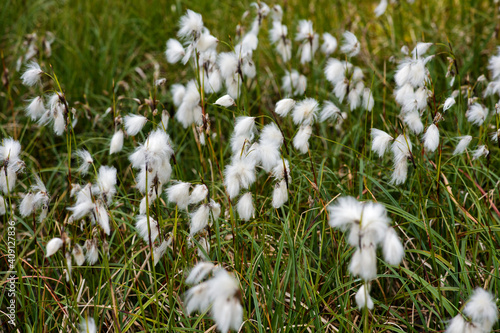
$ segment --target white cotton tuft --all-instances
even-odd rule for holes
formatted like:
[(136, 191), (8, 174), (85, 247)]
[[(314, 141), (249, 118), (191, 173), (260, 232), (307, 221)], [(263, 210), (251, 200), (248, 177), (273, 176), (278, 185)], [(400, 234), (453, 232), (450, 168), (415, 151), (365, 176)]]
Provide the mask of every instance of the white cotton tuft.
[(364, 283), (357, 292), (355, 297), (357, 305), (360, 310), (364, 308), (365, 306), (369, 309), (372, 310), (374, 306), (373, 300), (372, 299), (369, 293), (369, 287), (368, 289)]
[(362, 107), (366, 110), (371, 112), (374, 106), (374, 100), (372, 91), (368, 88), (364, 88), (366, 89), (363, 89), (363, 93), (362, 97), (363, 99), (362, 103)]
[(208, 189), (206, 185), (204, 184), (199, 184), (194, 187), (194, 188), (189, 197), (189, 204), (196, 204), (203, 200), (207, 197), (208, 193)]
[(154, 262), (155, 267), (166, 252), (167, 249), (170, 245), (172, 241), (172, 240), (171, 236), (168, 240), (163, 240), (161, 244), (157, 247), (155, 247), (153, 251), (154, 261)]
[(323, 122), (329, 119), (335, 120), (339, 117), (343, 117), (341, 115), (341, 111), (333, 102), (329, 101), (324, 101), (320, 115), (320, 122)]
[(385, 261), (391, 265), (396, 266), (400, 264), (403, 258), (404, 254), (404, 249), (400, 239), (397, 234), (393, 228), (388, 228), (385, 237), (383, 241), (383, 254)]
[(374, 11), (376, 17), (379, 17), (384, 14), (386, 10), (388, 5), (388, 1), (386, 0), (381, 0), (379, 4), (377, 6)]
[(178, 107), (180, 106), (182, 102), (186, 92), (186, 88), (183, 85), (179, 84), (173, 84), (171, 87), (171, 91), (174, 105)]
[(286, 183), (284, 179), (277, 183), (276, 183), (273, 191), (272, 206), (275, 208), (279, 208), (283, 206), (288, 200), (288, 191)]
[[(445, 333), (462, 333), (466, 332), (465, 329), (469, 324), (465, 321), (461, 314), (456, 315), (452, 320), (451, 319)], [(473, 333), (475, 332), (470, 332)]]
[(235, 101), (229, 95), (225, 95), (216, 100), (217, 101), (213, 104), (218, 105), (228, 108), (226, 107), (229, 107), (235, 105)]
[(420, 134), (423, 130), (424, 126), (417, 111), (411, 111), (406, 114), (403, 119), (410, 129), (410, 130), (416, 134)]
[(429, 48), (434, 44), (432, 43), (428, 43), (419, 42), (416, 46), (412, 51), (412, 55), (414, 59), (418, 59), (427, 52)]
[(0, 198), (0, 216), (5, 214), (7, 210), (7, 203), (3, 197), (1, 195)]
[(433, 152), (438, 148), (439, 144), (439, 130), (435, 124), (431, 124), (423, 136), (423, 140), (424, 146), (429, 152)]
[(45, 110), (43, 98), (39, 96), (32, 99), (28, 106), (27, 106), (25, 110), (27, 115), (34, 121), (42, 117), (46, 110)]
[(284, 76), (282, 78), (282, 88), (286, 95), (293, 95), (295, 96), (304, 94), (307, 86), (307, 78), (296, 70), (286, 71)]
[(202, 17), (200, 14), (188, 9), (185, 15), (182, 16), (179, 23), (180, 28), (178, 32), (178, 36), (186, 39), (190, 39), (197, 40), (200, 36), (202, 32), (203, 26), (203, 22)]
[(482, 146), (478, 146), (476, 150), (473, 151), (473, 160), (479, 159), (479, 158), (483, 156), (487, 156), (489, 153), (489, 151), (485, 145), (480, 145)]
[(99, 257), (99, 252), (97, 246), (97, 241), (95, 238), (92, 240), (86, 240), (85, 244), (86, 252), (85, 257), (88, 264), (91, 265), (95, 264), (98, 261)]
[(143, 116), (139, 115), (130, 114), (126, 116), (125, 115), (124, 122), (125, 129), (128, 135), (133, 136), (137, 135), (142, 129), (146, 123), (147, 122), (147, 118)]
[(456, 102), (454, 97), (448, 97), (445, 101), (443, 105), (443, 111), (446, 111), (452, 107)]
[(116, 131), (113, 136), (111, 140), (110, 147), (110, 151), (109, 153), (110, 155), (121, 151), (123, 147), (124, 138), (124, 134), (122, 130), (121, 129), (117, 131)]
[(341, 52), (346, 54), (350, 57), (356, 56), (359, 53), (360, 49), (360, 44), (358, 40), (354, 34), (348, 31), (345, 31), (343, 35), (343, 43), (341, 47)]
[(339, 101), (341, 103), (342, 103), (344, 99), (347, 92), (347, 88), (349, 87), (349, 82), (347, 79), (343, 79), (343, 80), (337, 83), (334, 88), (333, 92)]
[(254, 136), (255, 130), (255, 117), (252, 117), (242, 116), (237, 118), (236, 119), (235, 125), (234, 129), (233, 136), (240, 136), (248, 138), (250, 140), (252, 140)]
[(194, 235), (203, 229), (208, 225), (210, 210), (210, 206), (207, 204), (203, 204), (194, 212), (190, 214), (190, 236)]
[(376, 251), (374, 245), (369, 245), (371, 246), (366, 246), (361, 249), (359, 248), (356, 250), (352, 257), (349, 269), (353, 275), (358, 276), (365, 281), (369, 281), (375, 279), (377, 274), (376, 265)]
[(100, 202), (97, 202), (95, 206), (95, 210), (97, 223), (101, 226), (102, 229), (108, 236), (110, 233), (109, 217), (104, 205)]
[(97, 330), (95, 322), (93, 318), (91, 317), (86, 318), (88, 319), (83, 318), (79, 325), (79, 333), (97, 333)]
[(85, 258), (83, 251), (83, 249), (79, 244), (75, 244), (72, 251), (73, 256), (78, 266), (80, 266), (84, 264)]
[(247, 221), (248, 221), (253, 217), (254, 213), (254, 208), (252, 194), (249, 192), (245, 193), (247, 194), (242, 195), (237, 204), (237, 210), (238, 214), (242, 220)]
[(190, 195), (189, 197), (190, 183), (184, 182), (180, 182), (176, 184), (171, 186), (167, 190), (167, 197), (168, 201), (174, 203), (181, 209), (186, 209), (189, 203)]
[(399, 185), (403, 184), (406, 180), (408, 171), (408, 162), (405, 160), (401, 160), (401, 161), (394, 163), (394, 168), (391, 179), (390, 183), (392, 184)]
[(24, 85), (27, 86), (31, 87), (41, 82), (41, 77), (44, 73), (41, 69), (39, 65), (34, 61), (33, 61), (28, 64), (26, 69), (24, 73), (22, 74), (21, 78)]
[(281, 100), (276, 103), (275, 112), (282, 117), (285, 117), (294, 107), (296, 103), (293, 99), (287, 98)]
[(82, 149), (75, 151), (75, 156), (77, 156), (80, 160), (80, 165), (77, 171), (84, 175), (88, 173), (89, 167), (93, 164), (93, 160), (92, 157), (88, 151), (83, 149)]
[(186, 279), (186, 284), (196, 284), (200, 282), (210, 273), (211, 273), (215, 266), (213, 263), (209, 262), (199, 262), (196, 266), (192, 268), (187, 278)]
[(351, 226), (359, 222), (361, 219), (363, 208), (362, 204), (357, 200), (354, 197), (349, 196), (345, 197), (341, 197), (337, 200), (335, 204), (328, 206), (329, 214), (329, 219), (328, 224), (333, 228), (338, 228), (344, 231), (348, 230)]
[(329, 55), (335, 52), (336, 49), (338, 44), (336, 38), (329, 33), (325, 32), (322, 36), (324, 41), (321, 48), (321, 51), (328, 56)]
[(372, 142), (372, 146), (371, 150), (376, 153), (377, 153), (379, 157), (382, 157), (389, 147), (390, 142), (394, 139), (394, 138), (387, 133), (381, 130), (372, 127), (371, 132)]
[(472, 140), (472, 136), (468, 135), (466, 136), (459, 137), (460, 139), (460, 140), (453, 153), (453, 155), (455, 155), (462, 154), (468, 146)]
[(316, 118), (317, 113), (319, 104), (315, 99), (311, 98), (307, 98), (297, 103), (294, 107), (292, 114), (293, 120), (296, 125), (309, 125), (313, 123)]
[(53, 238), (47, 243), (46, 248), (46, 256), (44, 257), (49, 257), (56, 253), (62, 246), (63, 244), (63, 240), (60, 238)]
[(473, 324), (482, 328), (482, 332), (490, 332), (498, 319), (498, 308), (496, 304), (496, 300), (494, 296), (489, 292), (481, 288), (476, 288), (468, 301), (463, 309), (463, 313), (470, 318)]
[(467, 120), (473, 124), (479, 126), (483, 124), (485, 120), (488, 115), (488, 109), (484, 107), (481, 104), (477, 103), (473, 103), (469, 108), (466, 113)]
[[(35, 195), (30, 192), (25, 195), (20, 204), (19, 209), (21, 216), (25, 217), (29, 215), (33, 212), (35, 204)], [(0, 202), (1, 205), (4, 202)]]
[(411, 155), (412, 147), (411, 141), (405, 135), (401, 134), (396, 139), (393, 144), (391, 148), (394, 156), (395, 162), (398, 162), (402, 160), (406, 160)]
[(185, 51), (183, 46), (182, 45), (178, 40), (170, 38), (167, 42), (166, 47), (165, 56), (168, 62), (172, 64), (179, 62), (185, 55)]
[(312, 127), (309, 125), (305, 126), (301, 126), (294, 138), (293, 141), (293, 147), (300, 151), (301, 154), (304, 154), (308, 152), (309, 146), (309, 140), (312, 133)]
[[(152, 218), (145, 215), (138, 215), (136, 221), (136, 225), (135, 223), (136, 230), (141, 238), (147, 243), (149, 243), (149, 235), (151, 235), (151, 242), (154, 242), (158, 235), (159, 234), (158, 225), (157, 221)], [(148, 227), (148, 220), (149, 222), (149, 230)]]

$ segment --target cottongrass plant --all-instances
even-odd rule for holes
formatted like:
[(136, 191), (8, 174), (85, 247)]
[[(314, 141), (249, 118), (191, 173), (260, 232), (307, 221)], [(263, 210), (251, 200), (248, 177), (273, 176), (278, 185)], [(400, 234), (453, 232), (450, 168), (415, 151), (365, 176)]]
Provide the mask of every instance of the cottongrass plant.
[(340, 197), (336, 203), (328, 207), (329, 213), (329, 225), (334, 228), (337, 228), (343, 231), (348, 231), (348, 243), (356, 249), (352, 257), (349, 267), (350, 272), (355, 276), (359, 276), (362, 280), (363, 284), (356, 294), (356, 300), (357, 304), (360, 309), (364, 308), (373, 309), (374, 305), (373, 301), (370, 296), (370, 290), (371, 282), (377, 278), (377, 260), (376, 251), (378, 247), (382, 247), (383, 257), (386, 262), (391, 265), (399, 265), (403, 259), (404, 253), (404, 249), (402, 244), (394, 229), (390, 227), (390, 220), (387, 215), (385, 207), (380, 203), (368, 202), (361, 202), (352, 197)]
[[(218, 331), (225, 333), (231, 330), (239, 331), (243, 318), (243, 308), (241, 304), (241, 293), (238, 282), (232, 275), (222, 268), (214, 266), (213, 264), (205, 262), (199, 262), (191, 271), (186, 279), (186, 283), (191, 284), (197, 284), (186, 292), (184, 302), (187, 313), (190, 314), (195, 311), (206, 312), (209, 308), (212, 317), (216, 324)], [(200, 282), (211, 272), (214, 276), (204, 282)]]
[[(45, 305), (24, 318), (33, 330), (39, 322), (63, 331), (93, 332), (114, 329), (122, 331), (231, 330), (266, 330), (345, 331), (360, 330), (359, 312), (364, 318), (363, 330), (370, 331), (370, 315), (380, 330), (445, 330), (444, 316), (454, 307), (444, 297), (482, 281), (494, 283), (486, 274), (493, 270), (497, 208), (495, 195), (499, 107), (491, 107), (499, 91), (499, 54), (489, 60), (490, 83), (483, 74), (473, 81), (474, 66), (460, 67), (459, 51), (436, 40), (417, 43), (412, 51), (404, 45), (397, 65), (373, 50), (393, 49), (402, 37), (395, 31), (393, 40), (382, 48), (375, 29), (363, 29), (363, 20), (352, 20), (347, 31), (294, 11), (292, 20), (287, 22), (286, 6), (252, 3), (229, 39), (213, 36), (201, 14), (189, 9), (180, 16), (175, 37), (166, 39), (165, 57), (169, 67), (163, 68), (154, 55), (125, 73), (109, 95), (97, 100), (85, 91), (85, 102), (70, 103), (53, 70), (47, 70), (45, 56), (30, 41), (26, 55), (28, 66), (17, 79), (30, 89), (23, 108), (27, 123), (36, 122), (37, 132), (26, 126), (21, 132), (17, 120), (3, 128), (15, 139), (5, 137), (0, 147), (0, 214), (16, 225), (18, 248), (19, 301), (30, 314), (28, 303), (35, 298)], [(449, 325), (448, 332), (484, 332), (493, 330), (497, 317), (494, 296), (479, 288)], [(327, 249), (342, 247), (342, 240), (323, 223), (326, 209), (330, 227), (348, 232), (345, 238), (353, 250), (331, 258)], [(57, 168), (45, 164), (44, 152), (59, 152), (63, 140), (67, 154), (55, 154)], [(378, 157), (381, 165), (392, 159), (388, 180), (376, 166)], [(191, 287), (184, 293), (182, 268), (197, 263), (184, 280)], [(382, 0), (375, 13), (382, 15), (389, 3)], [(17, 180), (26, 160), (28, 177)], [(377, 198), (378, 202), (344, 196), (355, 192), (359, 198)], [(448, 74), (439, 72), (443, 61), (448, 61)], [(331, 206), (324, 199), (339, 193)], [(91, 131), (105, 130), (105, 140)], [(7, 97), (22, 90), (7, 88)], [(79, 116), (83, 128), (74, 129)], [(388, 264), (381, 273), (379, 260)], [(56, 177), (61, 170), (67, 171), (66, 177)], [(355, 279), (345, 279), (347, 269)], [(348, 307), (355, 299), (358, 309)], [(270, 46), (260, 38), (264, 32)], [(352, 298), (353, 282), (358, 290)], [(57, 157), (67, 157), (67, 165)]]
[(470, 298), (465, 305), (462, 310), (463, 315), (460, 313), (451, 320), (450, 321), (446, 333), (482, 333), (491, 332), (495, 323), (498, 321), (498, 310), (497, 301), (493, 294), (481, 288), (476, 288)]

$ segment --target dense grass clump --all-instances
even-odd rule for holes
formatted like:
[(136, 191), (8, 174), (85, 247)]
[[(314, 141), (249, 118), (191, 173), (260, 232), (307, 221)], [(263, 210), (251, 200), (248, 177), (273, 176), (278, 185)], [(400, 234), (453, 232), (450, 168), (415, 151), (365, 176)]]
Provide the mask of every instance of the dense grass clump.
[(192, 332), (239, 330), (245, 332), (445, 332), (458, 332), (463, 325), (494, 332), (500, 329), (496, 321), (500, 283), (500, 139), (498, 34), (499, 8), (487, 1), (395, 1), (377, 18), (375, 1), (290, 1), (271, 3), (192, 1), (89, 1), (7, 1), (0, 5), (2, 76), (0, 127), (0, 210), (1, 330), (8, 332), (83, 332), (95, 325), (98, 332)]

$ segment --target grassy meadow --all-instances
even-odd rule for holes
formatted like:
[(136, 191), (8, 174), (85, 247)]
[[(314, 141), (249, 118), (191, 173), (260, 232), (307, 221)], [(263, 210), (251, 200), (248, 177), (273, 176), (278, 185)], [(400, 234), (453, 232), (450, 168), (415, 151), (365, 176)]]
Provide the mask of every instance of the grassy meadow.
[[(79, 332), (80, 321), (93, 317), (98, 332), (214, 332), (218, 330), (210, 310), (187, 314), (185, 303), (187, 273), (200, 261), (210, 261), (231, 273), (239, 283), (243, 313), (242, 332), (445, 332), (450, 319), (458, 315), (477, 286), (500, 296), (500, 142), (490, 135), (499, 130), (498, 95), (482, 95), (492, 79), (487, 61), (498, 52), (500, 24), (499, 4), (492, 1), (456, 0), (399, 0), (389, 4), (383, 16), (373, 14), (378, 1), (282, 1), (266, 3), (271, 7), (279, 3), (292, 45), (292, 59), (284, 62), (268, 38), (273, 15), (263, 18), (253, 56), (256, 77), (245, 79), (235, 105), (224, 107), (214, 104), (227, 90), (203, 94), (200, 104), (207, 115), (205, 145), (195, 124), (184, 127), (175, 116), (179, 108), (170, 88), (193, 79), (200, 84), (196, 61), (172, 64), (165, 59), (166, 41), (177, 36), (180, 18), (190, 9), (202, 15), (204, 26), (218, 39), (217, 52), (230, 52), (241, 39), (236, 32), (239, 24), (248, 33), (257, 11), (249, 1), (113, 0), (33, 1), (3, 1), (0, 5), (0, 49), (2, 61), (2, 88), (0, 92), (0, 142), (10, 137), (20, 142), (23, 168), (12, 191), (2, 192), (6, 209), (0, 220), (0, 332)], [(155, 266), (151, 247), (135, 229), (143, 195), (135, 185), (139, 172), (128, 158), (147, 139), (149, 134), (162, 126), (161, 114), (165, 110), (171, 116), (166, 130), (173, 148), (171, 181), (163, 183), (163, 192), (177, 180), (207, 186), (209, 198), (220, 204), (221, 215), (194, 237), (189, 233), (194, 205), (183, 211), (161, 191), (145, 213), (159, 222), (160, 238), (172, 241)], [(329, 227), (329, 207), (345, 196), (383, 204), (406, 251), (400, 265), (389, 265), (381, 256), (377, 256), (377, 278), (370, 282), (374, 309), (358, 308), (354, 297), (363, 282), (348, 269), (355, 250), (345, 232)], [(259, 131), (267, 124), (277, 123), (284, 138), (279, 155), (290, 163), (287, 183), (288, 200), (279, 208), (273, 207), (274, 175), (257, 166), (255, 181), (249, 187), (255, 208), (252, 219), (242, 220), (223, 180), (232, 161), (231, 138), (238, 116), (252, 116)], [(433, 43), (426, 54), (435, 56), (426, 64), (426, 108), (419, 114), (425, 129), (432, 124), (438, 112), (445, 118), (439, 122), (439, 147), (431, 152), (423, 145), (422, 134), (413, 134), (400, 116), (402, 106), (396, 100), (395, 73), (404, 57), (403, 45), (412, 50), (419, 42)], [(96, 183), (100, 166), (113, 166), (117, 171), (116, 194), (106, 206), (111, 231), (108, 236), (89, 216), (79, 219), (71, 217), (76, 198), (70, 194), (74, 184)], [(286, 97), (333, 102), (345, 115), (334, 121), (314, 122), (306, 154), (296, 149), (293, 142), (299, 128), (291, 116), (281, 117), (274, 111), (277, 102)], [(371, 89), (375, 105), (370, 113), (360, 106), (351, 111), (347, 101), (339, 101), (324, 73), (329, 57), (348, 61), (362, 70), (364, 86)], [(404, 133), (412, 143), (406, 180), (397, 186), (391, 179), (394, 168), (390, 152), (380, 158), (372, 149), (371, 128), (381, 129), (394, 137)], [(64, 134), (57, 136), (50, 125), (41, 126), (24, 111), (33, 97), (62, 92), (69, 108)], [(312, 60), (301, 64), (295, 37), (299, 20), (312, 20), (315, 33), (329, 32), (339, 43), (334, 53), (327, 56), (318, 49)], [(50, 194), (47, 216), (40, 222), (36, 213), (22, 217), (19, 205), (34, 183), (37, 174)], [(130, 114), (141, 114), (149, 120), (137, 135), (126, 135), (121, 152), (109, 154), (111, 138), (120, 125), (113, 118)], [(98, 241), (99, 259), (95, 264), (73, 265), (70, 280), (64, 250), (93, 238)], [(30, 45), (36, 49), (33, 58), (48, 75), (32, 88), (21, 84)], [(284, 92), (282, 79), (293, 68), (308, 79), (304, 94), (292, 96)], [(9, 296), (9, 232), (10, 220), (15, 224), (15, 296)], [(350, 57), (340, 51), (345, 30), (354, 33), (361, 47), (358, 55)], [(477, 102), (490, 111), (479, 127), (467, 120), (470, 105)], [(88, 150), (94, 160), (87, 175), (78, 171), (80, 163), (73, 155), (78, 148)], [(71, 240), (53, 255), (46, 257), (48, 241), (64, 234)], [(463, 154), (452, 154), (462, 135), (472, 135), (472, 143)], [(6, 307), (15, 298), (15, 327), (9, 323)], [(473, 159), (473, 151), (482, 144), (490, 151), (488, 155)], [(455, 92), (455, 105), (443, 112), (443, 104)], [(154, 84), (160, 77), (167, 79), (163, 85)], [(500, 331), (498, 322), (492, 331)]]

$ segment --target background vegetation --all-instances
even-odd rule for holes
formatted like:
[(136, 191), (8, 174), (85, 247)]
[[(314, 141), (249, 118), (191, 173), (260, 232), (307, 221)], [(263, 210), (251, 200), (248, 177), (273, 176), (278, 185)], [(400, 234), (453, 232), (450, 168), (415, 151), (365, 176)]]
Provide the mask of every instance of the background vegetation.
[[(403, 44), (413, 48), (418, 41), (433, 42), (434, 59), (428, 66), (437, 103), (442, 103), (452, 93), (445, 77), (450, 57), (456, 59), (460, 84), (472, 86), (474, 94), (480, 97), (485, 84), (474, 85), (480, 74), (487, 74), (487, 59), (497, 51), (499, 24), (498, 6), (489, 1), (418, 0), (413, 4), (398, 0), (381, 18), (374, 18), (374, 1), (292, 1), (278, 2), (284, 9), (284, 21), (293, 37), (299, 19), (312, 19), (316, 32), (331, 32), (340, 42), (342, 32), (350, 30), (361, 40), (362, 52), (353, 62), (362, 68), (374, 91), (375, 107), (372, 113), (355, 109), (339, 130), (329, 124), (315, 124), (309, 155), (300, 155), (290, 146), (283, 153), (291, 161), (292, 179), (289, 202), (280, 210), (271, 209), (272, 182), (262, 170), (253, 191), (256, 202), (256, 218), (245, 224), (230, 211), (220, 177), (210, 154), (195, 143), (192, 130), (172, 121), (168, 131), (175, 145), (176, 163), (172, 178), (196, 183), (204, 180), (222, 206), (222, 216), (213, 227), (211, 259), (236, 274), (242, 289), (246, 332), (390, 331), (395, 332), (444, 332), (447, 320), (454, 316), (475, 287), (480, 286), (499, 295), (500, 233), (498, 209), (500, 173), (499, 147), (489, 143), (490, 157), (472, 162), (468, 155), (451, 157), (456, 142), (449, 139), (465, 133), (485, 139), (485, 133), (465, 122), (466, 105), (462, 102), (447, 114), (441, 126), (442, 152), (428, 155), (420, 144), (414, 147), (417, 163), (404, 186), (390, 185), (391, 158), (380, 159), (370, 152), (369, 127), (391, 131), (398, 125), (399, 108), (393, 100), (393, 77)], [(74, 332), (76, 323), (86, 314), (95, 318), (101, 332), (205, 332), (214, 326), (208, 315), (186, 316), (182, 303), (185, 272), (198, 261), (197, 250), (187, 245), (188, 219), (165, 201), (153, 208), (163, 217), (165, 231), (171, 231), (178, 218), (180, 222), (174, 249), (170, 249), (153, 271), (148, 258), (149, 248), (137, 235), (133, 226), (141, 196), (134, 187), (134, 173), (127, 158), (150, 128), (135, 138), (127, 138), (121, 154), (107, 155), (113, 130), (113, 116), (105, 111), (112, 106), (114, 97), (120, 114), (147, 112), (147, 107), (141, 106), (131, 98), (144, 102), (154, 90), (155, 71), (168, 82), (156, 95), (172, 116), (174, 112), (169, 85), (185, 82), (194, 75), (188, 67), (167, 64), (163, 54), (167, 39), (175, 36), (179, 19), (188, 8), (203, 14), (204, 23), (221, 42), (217, 51), (229, 50), (227, 44), (234, 42), (236, 24), (248, 27), (254, 14), (242, 19), (243, 12), (250, 9), (249, 1), (104, 1), (86, 0), (64, 1), (4, 1), (0, 4), (0, 42), (4, 77), (0, 103), (1, 138), (12, 136), (21, 142), (26, 169), (12, 195), (15, 204), (27, 189), (34, 173), (40, 174), (52, 197), (49, 216), (44, 223), (36, 225), (16, 214), (18, 263), (17, 326), (19, 332)], [(22, 86), (16, 63), (24, 53), (28, 33), (46, 37), (50, 31), (55, 37), (50, 58), (42, 51), (36, 56), (43, 68), (52, 68), (80, 119), (74, 131), (77, 147), (89, 149), (98, 165), (114, 165), (118, 170), (118, 193), (111, 209), (113, 220), (109, 259), (101, 260), (94, 266), (74, 268), (72, 284), (64, 281), (62, 253), (44, 259), (46, 241), (59, 235), (68, 215), (67, 153), (65, 139), (31, 121), (24, 113), (26, 101), (41, 92)], [(341, 233), (328, 227), (325, 207), (338, 195), (352, 195), (361, 200), (374, 200), (385, 204), (407, 251), (401, 267), (390, 267), (380, 260), (371, 296), (377, 301), (366, 326), (352, 296), (360, 284), (347, 270), (352, 251)], [(260, 33), (259, 47), (254, 56), (258, 70), (253, 89), (241, 98), (247, 112), (263, 124), (272, 121), (271, 111), (281, 96), (280, 81), (285, 71), (268, 41), (266, 21)], [(221, 170), (230, 158), (229, 140), (235, 117), (244, 113), (240, 107), (232, 113), (210, 105), (214, 147)], [(300, 66), (297, 58), (292, 61), (308, 78), (307, 96), (325, 100), (332, 92), (322, 73), (326, 59), (320, 54), (311, 65)], [(83, 243), (85, 237), (74, 224), (65, 228), (74, 243)], [(289, 119), (282, 121), (286, 142), (293, 138), (295, 128)], [(4, 286), (0, 290), (2, 312), (7, 299)], [(492, 111), (497, 100), (490, 98), (483, 101)], [(3, 237), (9, 215), (0, 218)], [(8, 270), (5, 256), (0, 259), (1, 273)], [(0, 253), (8, 252), (4, 237), (0, 241)], [(75, 175), (82, 185), (90, 179)], [(209, 105), (221, 95), (208, 97)]]

